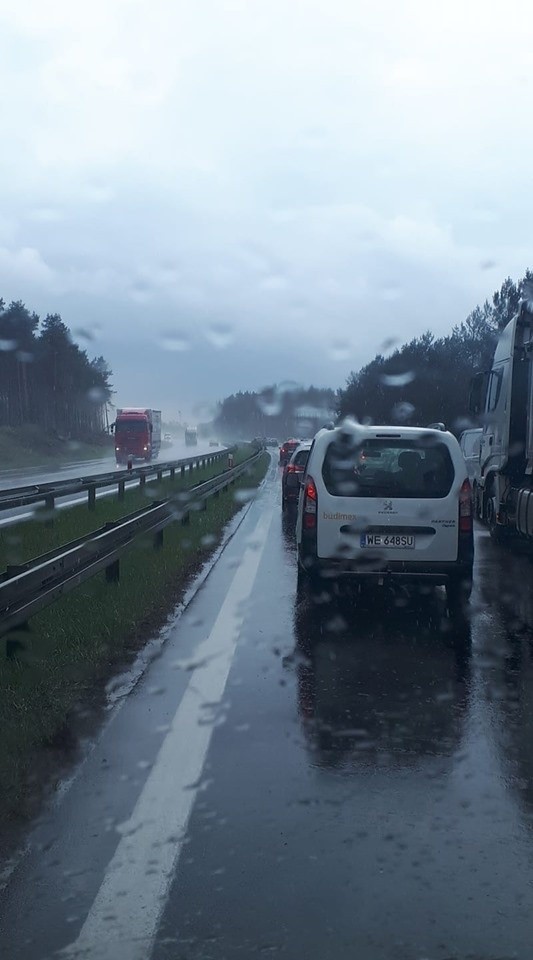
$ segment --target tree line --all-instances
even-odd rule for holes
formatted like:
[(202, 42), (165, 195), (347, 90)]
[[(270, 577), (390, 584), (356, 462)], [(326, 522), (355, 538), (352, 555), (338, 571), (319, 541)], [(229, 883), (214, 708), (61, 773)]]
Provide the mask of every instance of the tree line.
[(351, 415), (362, 421), (423, 426), (433, 422), (443, 422), (457, 434), (468, 425), (468, 404), (471, 378), (475, 372), (489, 369), (498, 335), (517, 312), (522, 290), (533, 282), (533, 273), (529, 269), (518, 284), (509, 277), (483, 306), (478, 306), (445, 337), (436, 337), (429, 331), (397, 348), (387, 356), (380, 354), (358, 371), (350, 373), (345, 386), (337, 392), (337, 413), (340, 417)]
[(111, 372), (103, 356), (90, 360), (86, 352), (74, 343), (68, 328), (58, 314), (49, 314), (42, 320), (19, 300), (6, 305), (0, 297), (0, 425), (16, 428), (26, 424), (38, 425), (47, 433), (70, 439), (82, 439), (104, 430), (106, 404), (112, 397)]
[(312, 386), (307, 388), (300, 387), (295, 384), (271, 385), (261, 391), (241, 391), (225, 398), (218, 406), (217, 413), (211, 428), (222, 440), (250, 439), (254, 437), (274, 437), (280, 441), (293, 436), (300, 437), (313, 436), (315, 432), (327, 422), (335, 417), (336, 396), (332, 389), (323, 389)]

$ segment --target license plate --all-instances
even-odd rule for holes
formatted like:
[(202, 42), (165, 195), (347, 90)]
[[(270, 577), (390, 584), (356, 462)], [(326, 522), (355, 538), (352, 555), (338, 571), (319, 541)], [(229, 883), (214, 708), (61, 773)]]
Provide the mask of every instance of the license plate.
[(360, 546), (365, 548), (408, 549), (415, 549), (415, 535), (395, 534), (388, 535), (384, 534), (370, 534), (361, 534), (360, 542)]

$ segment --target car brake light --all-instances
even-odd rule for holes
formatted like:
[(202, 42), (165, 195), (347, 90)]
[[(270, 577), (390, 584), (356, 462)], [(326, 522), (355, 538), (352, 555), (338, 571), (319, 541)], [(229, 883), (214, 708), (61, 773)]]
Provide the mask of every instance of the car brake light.
[(473, 524), (473, 513), (472, 490), (469, 479), (465, 479), (461, 487), (459, 498), (459, 533), (471, 533)]
[(315, 529), (317, 518), (317, 490), (314, 480), (310, 477), (308, 477), (304, 490), (303, 521), (303, 525), (306, 530)]

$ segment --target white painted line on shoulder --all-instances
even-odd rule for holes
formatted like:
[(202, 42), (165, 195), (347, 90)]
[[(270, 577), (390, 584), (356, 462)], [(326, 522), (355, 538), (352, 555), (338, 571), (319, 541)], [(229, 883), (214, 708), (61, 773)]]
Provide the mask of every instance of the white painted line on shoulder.
[(200, 645), (195, 654), (198, 667), (193, 673), (131, 817), (121, 828), (122, 836), (99, 890), (77, 939), (61, 952), (62, 957), (96, 960), (148, 960), (174, 875), (214, 728), (212, 712), (222, 698), (241, 629), (244, 613), (243, 605), (251, 595), (273, 515), (273, 509), (269, 507), (262, 515), (232, 581), (209, 636)]

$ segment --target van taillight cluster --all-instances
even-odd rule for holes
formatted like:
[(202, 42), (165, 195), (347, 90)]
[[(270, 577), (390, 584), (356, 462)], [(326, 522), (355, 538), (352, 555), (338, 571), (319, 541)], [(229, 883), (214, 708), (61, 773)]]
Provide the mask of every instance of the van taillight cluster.
[(305, 486), (304, 493), (303, 516), (303, 526), (305, 530), (315, 529), (317, 520), (317, 490), (314, 480), (308, 476)]
[(459, 533), (471, 533), (473, 526), (473, 502), (471, 485), (469, 479), (465, 479), (461, 487), (459, 498)]

